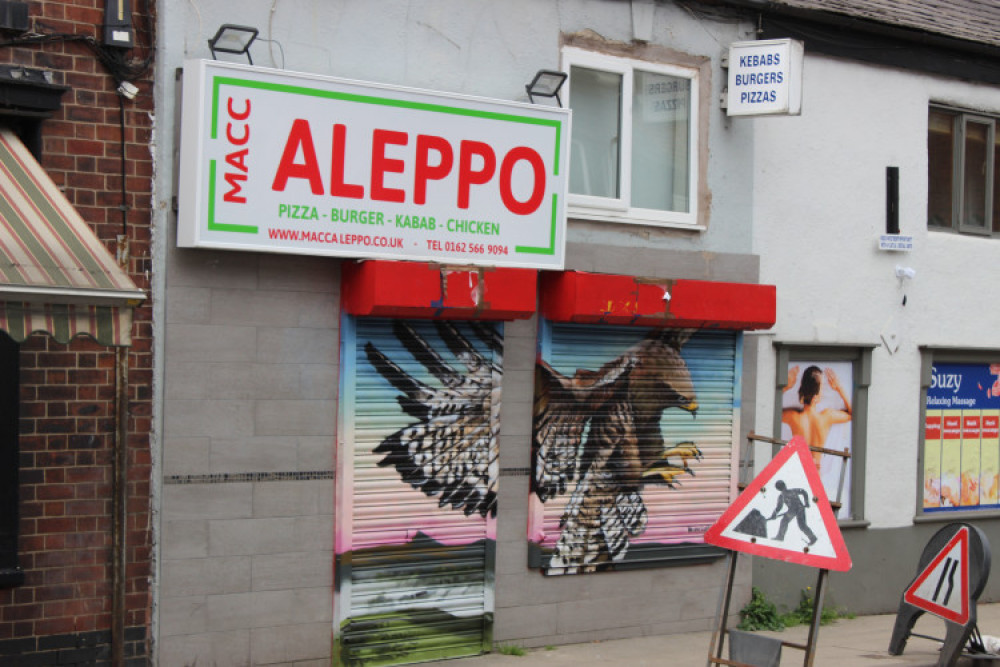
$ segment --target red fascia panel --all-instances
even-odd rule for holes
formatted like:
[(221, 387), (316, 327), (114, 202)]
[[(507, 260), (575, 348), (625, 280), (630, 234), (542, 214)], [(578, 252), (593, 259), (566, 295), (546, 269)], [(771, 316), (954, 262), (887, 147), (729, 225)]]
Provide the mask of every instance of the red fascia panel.
[(541, 283), (541, 314), (552, 321), (643, 326), (741, 329), (768, 328), (774, 324), (776, 315), (776, 291), (775, 286), (688, 280), (667, 280), (647, 279), (630, 276), (588, 273), (571, 271), (559, 273), (543, 273)]
[(438, 318), (445, 319), (511, 320), (530, 318), (536, 310), (537, 290), (537, 271), (529, 269), (481, 267), (453, 267), (432, 263), (379, 260), (342, 263), (342, 305), (350, 315), (424, 319)]
[(772, 285), (685, 280), (676, 280), (671, 291), (670, 313), (676, 320), (672, 326), (691, 326), (749, 330), (771, 328), (776, 320), (776, 287)]

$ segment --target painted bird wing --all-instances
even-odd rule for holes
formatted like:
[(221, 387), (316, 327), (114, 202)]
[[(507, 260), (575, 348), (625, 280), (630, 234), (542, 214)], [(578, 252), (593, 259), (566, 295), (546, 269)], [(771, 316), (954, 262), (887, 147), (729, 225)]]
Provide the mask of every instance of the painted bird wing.
[(627, 375), (634, 364), (632, 355), (623, 355), (597, 371), (577, 370), (573, 377), (564, 376), (544, 361), (539, 361), (536, 366), (533, 414), (533, 464), (532, 489), (542, 501), (566, 493), (569, 484), (581, 476), (585, 459), (582, 439), (587, 425), (593, 415), (627, 380)]
[[(478, 348), (452, 324), (444, 321), (435, 322), (438, 335), (464, 368), (458, 369), (436, 352), (430, 343), (405, 321), (393, 322), (393, 332), (403, 346), (438, 382), (424, 383), (398, 365), (370, 342), (365, 345), (366, 356), (375, 369), (402, 394), (396, 399), (404, 411), (416, 421), (385, 438), (373, 451), (385, 455), (378, 465), (395, 467), (403, 481), (430, 497), (437, 498), (441, 507), (450, 506), (465, 513), (495, 516), (498, 469), (497, 452), (502, 364), (502, 338), (496, 327), (487, 323), (473, 323), (469, 326), (482, 345)], [(489, 354), (479, 351), (484, 345)]]
[(595, 571), (604, 563), (621, 560), (627, 552), (630, 538), (640, 535), (645, 530), (647, 522), (647, 509), (637, 488), (624, 488), (614, 475), (607, 455), (608, 449), (603, 449), (592, 461), (576, 485), (560, 520), (561, 532), (548, 565), (548, 572), (566, 574)]

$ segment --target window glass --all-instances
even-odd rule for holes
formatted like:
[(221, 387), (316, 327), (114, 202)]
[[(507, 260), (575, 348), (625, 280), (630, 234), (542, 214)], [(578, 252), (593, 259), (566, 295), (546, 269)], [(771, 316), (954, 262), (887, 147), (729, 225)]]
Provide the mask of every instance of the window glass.
[(974, 363), (956, 362), (935, 359), (932, 364), (924, 411), (923, 486), (919, 507), (923, 513), (1000, 509), (1000, 394), (1000, 364), (987, 361)]
[[(865, 522), (865, 476), (868, 392), (871, 382), (872, 347), (835, 348), (789, 343), (776, 343), (777, 369), (780, 378), (788, 378), (776, 390), (774, 431), (782, 442), (801, 435), (810, 446), (830, 450), (826, 452), (813, 452), (813, 459), (827, 495), (833, 504), (837, 519), (842, 522)], [(842, 452), (845, 457), (831, 452)]]
[(686, 212), (690, 211), (689, 192), (690, 144), (690, 109), (691, 83), (689, 79), (638, 70), (634, 72), (632, 130), (632, 187), (631, 206), (659, 210)]
[[(837, 361), (812, 359), (790, 362), (787, 375), (788, 379), (783, 390), (781, 439), (787, 441), (801, 435), (809, 446), (852, 454), (853, 428), (854, 364), (851, 360)], [(851, 468), (849, 459), (813, 451), (812, 457), (828, 498), (841, 504), (835, 515), (840, 519), (852, 518), (851, 493)]]
[(1000, 146), (997, 135), (997, 121), (1000, 116), (995, 117), (953, 109), (931, 107), (928, 113), (928, 227), (982, 235), (1000, 236)]
[(988, 180), (990, 124), (970, 120), (966, 123), (965, 134), (965, 145), (963, 167), (963, 191), (962, 224), (969, 227), (985, 228), (988, 208), (987, 196), (988, 192)]
[(657, 225), (690, 225), (698, 222), (697, 181), (699, 170), (698, 142), (694, 139), (699, 135), (699, 71), (697, 67), (644, 61), (592, 52), (568, 46), (563, 53), (564, 68), (569, 74), (567, 100), (573, 111), (568, 201), (571, 216), (586, 219)]
[(929, 116), (928, 153), (928, 221), (931, 226), (952, 227), (953, 163), (954, 149), (954, 121), (956, 114), (940, 110), (931, 109)]
[[(994, 198), (1000, 195), (1000, 163), (1000, 146), (997, 146), (997, 142), (1000, 141), (1000, 133), (994, 132), (993, 161), (993, 194)], [(1000, 206), (995, 203), (992, 207), (992, 231), (996, 233), (1000, 232)]]
[(571, 68), (573, 114), (570, 180), (570, 191), (574, 193), (611, 198), (620, 198), (619, 180), (621, 119), (622, 75), (575, 66)]

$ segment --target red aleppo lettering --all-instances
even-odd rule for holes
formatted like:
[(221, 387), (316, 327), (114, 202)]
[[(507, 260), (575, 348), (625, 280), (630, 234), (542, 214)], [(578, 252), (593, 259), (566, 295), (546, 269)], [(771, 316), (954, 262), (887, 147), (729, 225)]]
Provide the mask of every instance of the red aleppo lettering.
[(405, 191), (401, 189), (384, 187), (384, 176), (386, 172), (397, 173), (403, 173), (405, 166), (404, 160), (398, 159), (392, 159), (385, 156), (385, 149), (387, 145), (405, 146), (408, 142), (408, 136), (405, 132), (377, 129), (373, 133), (373, 142), (371, 168), (371, 180), (370, 191), (373, 200), (400, 203), (405, 201)]
[[(322, 180), (310, 127), (308, 121), (301, 119), (295, 119), (293, 123), (272, 184), (272, 191), (284, 191), (290, 178), (299, 178), (308, 180), (312, 194), (320, 195), (324, 194)], [(300, 148), (303, 155), (303, 162), (298, 164), (295, 160)]]
[[(457, 207), (463, 209), (468, 209), (470, 202), (470, 191), (472, 185), (481, 185), (489, 182), (495, 173), (496, 163), (495, 153), (488, 144), (476, 141), (466, 140), (460, 143), (460, 150), (458, 184), (458, 194)], [(482, 160), (482, 167), (477, 170), (472, 169), (473, 156), (479, 156)]]
[[(368, 199), (379, 202), (412, 203), (421, 206), (427, 204), (429, 187), (435, 187), (434, 199), (440, 204), (449, 194), (458, 209), (470, 209), (474, 186), (487, 186), (492, 192), (482, 194), (484, 203), (498, 195), (506, 209), (515, 215), (526, 216), (537, 212), (545, 200), (548, 185), (546, 163), (537, 151), (527, 146), (518, 146), (498, 155), (493, 146), (483, 141), (461, 140), (457, 148), (446, 137), (416, 133), (413, 151), (405, 150), (410, 144), (410, 134), (404, 131), (376, 128), (368, 138), (368, 156), (363, 145), (348, 154), (348, 124), (331, 124), (329, 175), (329, 194), (333, 197), (351, 199)], [(327, 176), (321, 170), (309, 121), (299, 118), (292, 122), (272, 182), (272, 191), (284, 192), (292, 179), (306, 180), (313, 195), (323, 195)], [(347, 164), (364, 165), (368, 157), (368, 183), (347, 183)], [(248, 165), (246, 152), (236, 151), (226, 157), (232, 167), (245, 172)], [(235, 195), (239, 197), (241, 176), (237, 174), (226, 176)]]
[[(517, 215), (528, 215), (536, 211), (544, 200), (545, 190), (545, 165), (540, 155), (529, 147), (519, 146), (509, 151), (502, 161), (500, 172), (500, 195), (505, 206), (513, 213)], [(512, 189), (512, 176), (515, 165), (522, 160), (527, 161), (531, 166), (533, 173), (533, 184), (531, 194), (527, 200), (522, 202), (515, 198)]]
[[(419, 205), (426, 204), (427, 181), (432, 180), (441, 180), (449, 174), (453, 165), (453, 153), (450, 143), (444, 138), (433, 135), (418, 135), (416, 142), (416, 163), (414, 173), (414, 203)], [(430, 166), (429, 159), (431, 151), (436, 151), (440, 159), (436, 165)]]
[(346, 143), (346, 127), (342, 124), (334, 124), (333, 129), (333, 142), (330, 193), (333, 196), (356, 199), (364, 198), (364, 186), (357, 184), (346, 184), (344, 178)]

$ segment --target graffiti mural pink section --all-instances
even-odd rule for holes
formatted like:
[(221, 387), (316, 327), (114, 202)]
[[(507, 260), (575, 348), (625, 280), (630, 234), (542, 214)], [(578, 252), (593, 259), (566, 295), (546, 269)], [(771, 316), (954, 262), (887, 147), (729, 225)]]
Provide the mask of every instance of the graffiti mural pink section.
[(502, 365), (501, 326), (488, 323), (345, 318), (342, 377), (350, 377), (342, 386), (337, 483), (335, 597), (335, 665), (390, 665), (477, 654), (489, 647), (492, 624), (492, 589), (496, 531), (497, 445)]

